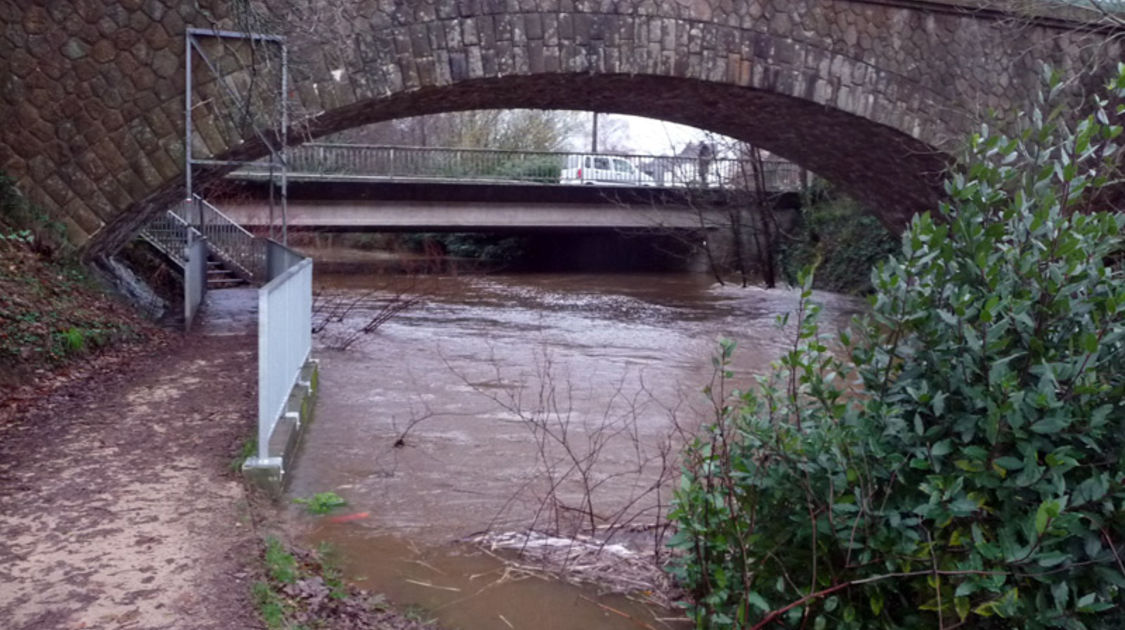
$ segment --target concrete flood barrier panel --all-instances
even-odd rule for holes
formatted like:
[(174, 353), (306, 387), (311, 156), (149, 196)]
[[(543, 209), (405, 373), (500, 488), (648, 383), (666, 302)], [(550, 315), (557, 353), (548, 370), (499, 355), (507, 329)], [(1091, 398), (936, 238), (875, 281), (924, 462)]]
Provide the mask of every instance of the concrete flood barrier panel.
[(254, 458), (247, 459), (242, 468), (244, 478), (252, 485), (265, 491), (271, 498), (278, 499), (283, 493), (288, 479), (286, 472), (295, 458), (305, 429), (314, 419), (316, 402), (319, 389), (319, 366), (317, 360), (310, 360), (303, 367), (284, 408), (283, 412), (269, 438), (267, 463), (260, 463)]
[(247, 479), (275, 497), (280, 496), (286, 482), (285, 472), (295, 453), (303, 427), (311, 421), (319, 383), (318, 366), (311, 356), (312, 260), (276, 242), (266, 241), (268, 282), (258, 290), (258, 430), (256, 456), (247, 459), (242, 468)]

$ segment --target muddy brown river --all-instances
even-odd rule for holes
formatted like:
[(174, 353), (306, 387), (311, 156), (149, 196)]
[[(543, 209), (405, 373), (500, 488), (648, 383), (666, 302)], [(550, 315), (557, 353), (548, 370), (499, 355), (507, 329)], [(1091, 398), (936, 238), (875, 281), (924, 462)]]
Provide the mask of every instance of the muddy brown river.
[[(448, 628), (564, 630), (588, 628), (652, 628), (673, 626), (679, 613), (547, 579), (532, 572), (511, 570), (511, 553), (484, 551), (463, 541), (486, 532), (545, 532), (567, 536), (595, 534), (630, 551), (653, 547), (678, 469), (677, 451), (685, 435), (708, 418), (713, 404), (702, 391), (713, 379), (712, 357), (722, 336), (738, 341), (732, 386), (748, 386), (752, 374), (765, 371), (792, 339), (776, 325), (776, 316), (796, 308), (796, 290), (722, 287), (704, 275), (525, 274), (478, 276), (425, 276), (321, 275), (317, 281), (315, 355), (321, 362), (321, 395), (288, 489), (294, 499), (332, 490), (349, 502), (329, 516), (310, 516), (294, 505), (290, 512), (292, 526), (307, 544), (332, 543), (348, 579)], [(862, 300), (818, 292), (826, 328), (836, 328), (863, 306)]]

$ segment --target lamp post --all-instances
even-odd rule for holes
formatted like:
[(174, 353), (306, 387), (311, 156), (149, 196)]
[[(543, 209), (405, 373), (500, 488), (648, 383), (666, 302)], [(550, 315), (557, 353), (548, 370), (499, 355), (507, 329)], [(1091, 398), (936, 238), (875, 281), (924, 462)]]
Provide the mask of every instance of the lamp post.
[(592, 141), (592, 145), (591, 152), (596, 154), (598, 151), (598, 141), (599, 119), (599, 114), (595, 111), (593, 114)]

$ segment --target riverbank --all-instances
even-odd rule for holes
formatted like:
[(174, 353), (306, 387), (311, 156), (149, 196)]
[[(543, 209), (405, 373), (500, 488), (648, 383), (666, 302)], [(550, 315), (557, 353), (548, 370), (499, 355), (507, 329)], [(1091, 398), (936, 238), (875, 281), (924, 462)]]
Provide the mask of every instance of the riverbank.
[[(239, 630), (274, 627), (277, 609), (293, 614), (289, 620), (317, 620), (318, 627), (404, 629), (421, 627), (350, 586), (325, 598), (325, 578), (332, 568), (316, 560), (323, 555), (284, 545), (300, 569), (290, 582), (275, 572), (278, 543), (266, 544), (277, 531), (276, 506), (246, 488), (238, 468), (244, 445), (256, 429), (256, 293), (253, 289), (210, 292), (197, 330), (187, 337), (166, 333), (161, 343), (129, 353), (109, 352), (89, 358), (81, 372), (55, 375), (60, 385), (9, 410), (0, 426), (0, 614), (5, 630), (192, 628), (202, 630)], [(263, 596), (272, 587), (276, 597)]]
[[(47, 395), (57, 387), (88, 374), (97, 362), (123, 358), (164, 341), (161, 331), (135, 309), (107, 288), (110, 281), (80, 262), (77, 251), (67, 238), (67, 228), (24, 197), (5, 173), (0, 170), (0, 422), (26, 408), (29, 402)], [(112, 262), (123, 274), (131, 274), (116, 262)], [(161, 300), (150, 294), (154, 306)]]
[(94, 358), (85, 373), (34, 400), (0, 427), (0, 615), (11, 629), (28, 630), (68, 628), (259, 628), (249, 595), (258, 546), (250, 505), (238, 476), (228, 465), (253, 426), (255, 359), (253, 330), (226, 327), (185, 338), (168, 337), (164, 344), (126, 357)]

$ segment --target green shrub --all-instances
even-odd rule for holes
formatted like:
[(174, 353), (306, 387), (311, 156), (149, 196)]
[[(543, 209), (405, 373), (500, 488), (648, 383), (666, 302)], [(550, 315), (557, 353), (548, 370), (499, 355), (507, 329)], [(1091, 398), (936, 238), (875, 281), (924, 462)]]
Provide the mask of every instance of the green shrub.
[(64, 341), (68, 350), (75, 353), (83, 351), (86, 347), (86, 335), (83, 330), (75, 327), (72, 327), (60, 333)]
[(804, 197), (797, 225), (793, 232), (794, 238), (781, 243), (778, 254), (780, 268), (789, 284), (795, 284), (802, 268), (816, 266), (815, 288), (851, 294), (866, 294), (871, 292), (870, 273), (876, 263), (897, 251), (897, 240), (868, 210), (852, 199), (840, 194), (824, 183), (819, 183)]
[(519, 180), (546, 183), (557, 183), (561, 177), (562, 165), (558, 157), (550, 155), (529, 157), (522, 156), (500, 164), (492, 175), (499, 177)]
[(882, 628), (1057, 628), (1110, 630), (1125, 627), (1125, 329), (1125, 276), (1120, 266), (1125, 215), (1082, 208), (1091, 193), (1108, 182), (1122, 127), (1108, 123), (1125, 112), (1125, 64), (1112, 88), (1113, 103), (1097, 102), (1097, 113), (1068, 126), (1058, 110), (1030, 112), (1031, 127), (1011, 139), (984, 128), (972, 137), (966, 166), (950, 178), (938, 219), (919, 215), (903, 236), (901, 252), (874, 271), (871, 314), (853, 332), (828, 341), (819, 332), (806, 276), (794, 347), (753, 391), (727, 393), (732, 343), (717, 357), (716, 419), (687, 450), (685, 472), (672, 515), (678, 530), (670, 542), (680, 553), (670, 569), (692, 596), (687, 608), (699, 627)]
[(410, 233), (404, 239), (405, 244), (414, 251), (426, 252), (427, 241), (439, 244), (443, 254), (456, 258), (472, 259), (487, 262), (508, 263), (518, 260), (524, 255), (527, 244), (526, 238), (518, 236), (506, 236), (502, 234), (482, 233)]

